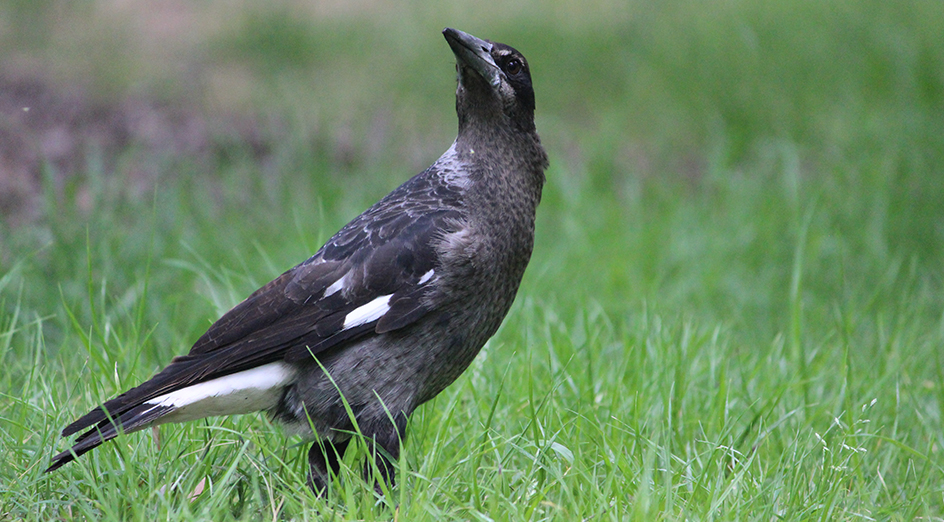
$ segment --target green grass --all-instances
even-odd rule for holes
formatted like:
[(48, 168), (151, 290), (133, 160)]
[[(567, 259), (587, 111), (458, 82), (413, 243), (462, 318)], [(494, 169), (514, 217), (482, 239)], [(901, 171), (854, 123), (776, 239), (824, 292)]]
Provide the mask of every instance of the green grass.
[[(157, 163), (157, 184), (142, 198), (115, 180), (124, 172), (90, 151), (84, 170), (58, 187), (49, 171), (40, 220), (18, 228), (0, 226), (0, 490), (0, 518), (128, 520), (941, 520), (944, 516), (944, 176), (944, 6), (927, 0), (887, 4), (869, 0), (832, 5), (803, 0), (766, 3), (682, 0), (657, 4), (558, 4), (540, 12), (505, 3), (489, 15), (421, 5), (397, 26), (383, 14), (301, 23), (292, 9), (248, 16), (207, 38), (201, 57), (249, 78), (245, 102), (257, 113), (283, 118), (278, 151), (263, 165), (235, 143), (207, 164), (178, 157)], [(121, 437), (51, 475), (41, 474), (53, 453), (65, 447), (57, 431), (101, 401), (142, 381), (188, 347), (214, 319), (261, 284), (311, 254), (334, 230), (447, 148), (454, 132), (451, 55), (436, 31), (446, 24), (512, 43), (528, 56), (535, 74), (539, 128), (553, 160), (539, 217), (536, 252), (511, 315), (464, 376), (411, 417), (398, 486), (381, 500), (359, 478), (363, 447), (346, 456), (342, 480), (328, 500), (315, 498), (304, 488), (305, 447), (257, 415), (162, 427), (160, 447), (144, 432)], [(134, 55), (115, 59), (126, 73)], [(39, 19), (24, 2), (15, 11)], [(35, 50), (42, 38), (21, 44)]]

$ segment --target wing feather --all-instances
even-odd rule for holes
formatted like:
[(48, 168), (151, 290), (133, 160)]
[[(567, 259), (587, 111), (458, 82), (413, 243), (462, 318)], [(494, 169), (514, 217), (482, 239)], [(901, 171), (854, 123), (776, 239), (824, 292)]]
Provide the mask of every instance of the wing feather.
[[(113, 419), (120, 424), (122, 418), (148, 400), (198, 383), (279, 360), (298, 362), (366, 336), (382, 334), (406, 327), (437, 308), (437, 296), (431, 289), (430, 275), (437, 267), (437, 239), (456, 228), (462, 217), (451, 202), (443, 199), (444, 191), (421, 174), (403, 185), (343, 228), (311, 258), (274, 279), (225, 314), (200, 337), (186, 356), (178, 357), (148, 381), (106, 402), (65, 428), (64, 437), (93, 426), (93, 430), (83, 435), (81, 440), (92, 440)], [(352, 311), (382, 295), (390, 295), (389, 308), (377, 319), (345, 329), (345, 319)], [(325, 292), (334, 284), (339, 291)]]

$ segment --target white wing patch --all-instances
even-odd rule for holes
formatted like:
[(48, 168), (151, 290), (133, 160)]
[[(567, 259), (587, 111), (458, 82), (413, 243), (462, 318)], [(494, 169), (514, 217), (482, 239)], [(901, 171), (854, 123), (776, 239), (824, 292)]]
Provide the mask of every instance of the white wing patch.
[(283, 388), (295, 380), (296, 372), (291, 365), (280, 362), (275, 362), (187, 387), (149, 400), (145, 404), (157, 407), (173, 407), (174, 411), (158, 420), (157, 424), (188, 421), (212, 416), (241, 414), (270, 409), (276, 406), (283, 392)]
[(376, 298), (368, 303), (357, 308), (350, 312), (345, 318), (342, 329), (345, 330), (371, 322), (380, 318), (390, 309), (389, 304), (392, 294)]
[(419, 279), (418, 284), (421, 285), (427, 282), (432, 278), (434, 274), (434, 269), (433, 271), (432, 269), (427, 272)]
[(343, 276), (325, 289), (323, 297), (325, 298), (330, 296), (336, 293), (341, 290), (343, 290), (347, 282), (348, 276), (350, 275), (350, 271)]

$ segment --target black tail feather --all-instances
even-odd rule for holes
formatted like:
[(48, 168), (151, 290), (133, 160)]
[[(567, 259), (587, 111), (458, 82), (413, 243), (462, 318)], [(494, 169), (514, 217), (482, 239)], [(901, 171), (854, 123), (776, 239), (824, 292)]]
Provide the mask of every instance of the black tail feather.
[(147, 381), (107, 401), (103, 405), (92, 410), (64, 428), (62, 432), (62, 437), (67, 437), (91, 427), (108, 423), (110, 418), (124, 418), (126, 413), (138, 408), (146, 401), (161, 395), (187, 386), (195, 381), (194, 370), (195, 363), (187, 357), (177, 357), (170, 365)]
[[(114, 419), (105, 418), (92, 428), (78, 437), (71, 448), (56, 455), (52, 458), (52, 462), (45, 472), (51, 472), (72, 461), (103, 443), (116, 437), (122, 432), (128, 433), (142, 429), (175, 410), (172, 406), (156, 406), (152, 404), (140, 404), (126, 411)], [(67, 430), (79, 424), (78, 420), (66, 429)], [(100, 415), (105, 416), (105, 412), (98, 408)], [(75, 429), (68, 434), (75, 433), (79, 429)], [(84, 417), (89, 417), (94, 411)]]
[[(170, 364), (147, 381), (107, 401), (100, 407), (94, 409), (63, 429), (62, 436), (67, 437), (93, 426), (108, 422), (109, 415), (123, 417), (126, 413), (135, 409), (145, 402), (165, 394), (199, 383), (266, 364), (282, 357), (282, 350), (268, 352), (264, 351), (249, 357), (239, 354), (237, 347), (215, 352), (210, 356), (183, 356), (175, 357)], [(240, 357), (239, 362), (227, 363), (227, 357)]]
[(222, 365), (227, 368), (224, 372), (218, 369), (220, 356), (226, 356), (225, 352), (203, 357), (182, 356), (176, 358), (160, 372), (147, 381), (106, 402), (83, 416), (63, 429), (62, 436), (67, 437), (88, 429), (85, 433), (79, 436), (71, 449), (53, 456), (52, 464), (46, 471), (52, 471), (73, 460), (78, 456), (117, 436), (120, 431), (130, 432), (142, 429), (151, 423), (174, 410), (173, 406), (156, 406), (146, 402), (160, 396), (218, 377), (252, 368), (271, 361), (266, 353), (262, 358), (247, 358), (237, 364)]

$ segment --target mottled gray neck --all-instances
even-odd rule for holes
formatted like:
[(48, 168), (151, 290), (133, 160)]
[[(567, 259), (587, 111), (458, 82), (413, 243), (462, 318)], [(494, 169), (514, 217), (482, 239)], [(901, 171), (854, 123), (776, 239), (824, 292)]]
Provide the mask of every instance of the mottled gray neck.
[(476, 128), (469, 128), (459, 134), (452, 148), (457, 159), (462, 162), (471, 166), (472, 171), (486, 171), (494, 174), (499, 172), (509, 176), (519, 177), (521, 182), (532, 185), (536, 185), (539, 191), (544, 183), (544, 171), (548, 165), (547, 155), (536, 132), (521, 132), (510, 128), (494, 127), (487, 132), (478, 132)]

